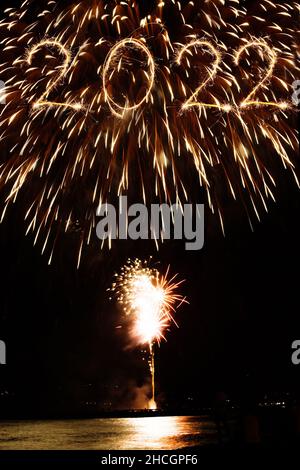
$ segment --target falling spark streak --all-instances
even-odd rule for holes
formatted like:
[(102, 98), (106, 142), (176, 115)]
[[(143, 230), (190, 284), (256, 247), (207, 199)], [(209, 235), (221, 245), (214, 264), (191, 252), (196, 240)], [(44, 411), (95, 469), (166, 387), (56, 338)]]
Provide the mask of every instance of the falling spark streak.
[(172, 322), (177, 325), (173, 315), (175, 311), (182, 303), (187, 302), (186, 299), (176, 292), (183, 281), (176, 281), (177, 275), (168, 280), (169, 267), (165, 275), (161, 275), (157, 269), (150, 267), (149, 263), (137, 259), (131, 260), (129, 259), (116, 278), (110, 290), (115, 293), (117, 300), (121, 305), (125, 314), (130, 324), (130, 334), (135, 343), (142, 346), (147, 344), (149, 347), (150, 359), (149, 364), (152, 381), (152, 397), (150, 401), (150, 408), (156, 407), (155, 398), (155, 375), (154, 352), (154, 344), (165, 338), (165, 333)]
[(280, 167), (290, 170), (298, 185), (296, 162), (299, 144), (296, 128), (296, 109), (291, 100), (293, 81), (299, 77), (299, 6), (297, 2), (256, 1), (248, 11), (239, 0), (178, 1), (174, 0), (158, 1), (153, 11), (143, 17), (140, 6), (146, 3), (136, 0), (84, 0), (61, 7), (61, 3), (53, 0), (40, 0), (38, 9), (36, 0), (25, 0), (19, 9), (6, 9), (6, 18), (0, 21), (1, 62), (0, 78), (5, 84), (5, 103), (0, 103), (0, 189), (3, 194), (2, 218), (20, 194), (27, 194), (23, 198), (26, 232), (34, 232), (35, 243), (40, 240), (44, 251), (49, 245), (52, 259), (53, 245), (66, 233), (75, 233), (80, 237), (78, 263), (82, 256), (84, 245), (90, 241), (97, 209), (102, 202), (114, 202), (119, 195), (128, 195), (129, 200), (151, 202), (154, 198), (169, 203), (189, 200), (199, 202), (199, 184), (213, 214), (218, 214), (223, 232), (226, 201), (229, 196), (246, 208), (250, 225), (267, 209), (269, 197), (273, 200)]

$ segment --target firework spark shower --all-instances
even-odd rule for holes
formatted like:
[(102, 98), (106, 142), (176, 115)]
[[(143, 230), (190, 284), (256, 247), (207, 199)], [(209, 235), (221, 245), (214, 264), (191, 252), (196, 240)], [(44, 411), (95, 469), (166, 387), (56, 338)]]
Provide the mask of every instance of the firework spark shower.
[[(43, 252), (49, 244), (49, 260), (55, 242), (62, 234), (76, 229), (80, 238), (79, 261), (84, 243), (89, 243), (94, 234), (96, 213), (100, 206), (124, 194), (135, 200), (150, 201), (154, 198), (171, 203), (197, 199), (201, 187), (211, 211), (218, 216), (223, 229), (223, 194), (245, 205), (250, 223), (267, 208), (268, 199), (274, 199), (278, 164), (292, 172), (297, 183), (296, 156), (299, 146), (296, 131), (296, 108), (291, 98), (293, 91), (292, 84), (299, 75), (296, 53), (299, 48), (299, 5), (295, 2), (272, 2), (268, 0), (254, 2), (250, 10), (239, 0), (180, 1), (158, 2), (146, 18), (141, 15), (139, 1), (84, 0), (80, 2), (45, 0), (39, 2), (26, 0), (18, 10), (9, 9), (0, 25), (1, 56), (0, 77), (5, 83), (5, 103), (0, 107), (2, 218), (20, 193), (26, 194), (24, 214), (28, 232), (34, 232), (36, 241), (40, 239)], [(197, 189), (190, 183), (196, 179), (199, 183)]]
[(155, 268), (151, 267), (149, 263), (138, 259), (133, 260), (129, 260), (121, 270), (112, 286), (111, 291), (114, 292), (118, 301), (122, 307), (129, 324), (130, 337), (137, 346), (149, 345), (150, 359), (149, 364), (152, 380), (152, 397), (149, 405), (151, 408), (156, 407), (155, 398), (155, 375), (154, 352), (154, 344), (165, 338), (165, 334), (172, 322), (177, 325), (173, 315), (176, 310), (183, 303), (187, 301), (178, 293), (178, 289), (183, 281), (178, 281), (176, 275), (169, 279), (169, 270), (163, 275)]

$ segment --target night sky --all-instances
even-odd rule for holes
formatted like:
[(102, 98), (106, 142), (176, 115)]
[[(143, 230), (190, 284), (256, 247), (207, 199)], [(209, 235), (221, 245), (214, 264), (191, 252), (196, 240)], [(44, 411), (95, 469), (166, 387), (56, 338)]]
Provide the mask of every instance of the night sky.
[[(170, 263), (173, 271), (187, 280), (181, 289), (191, 304), (182, 306), (175, 316), (180, 328), (173, 327), (157, 351), (157, 385), (160, 399), (175, 406), (183, 406), (191, 396), (197, 404), (208, 403), (216, 391), (227, 391), (230, 397), (238, 400), (250, 391), (255, 396), (262, 396), (267, 392), (285, 391), (300, 392), (300, 368), (291, 364), (291, 343), (300, 336), (299, 306), (300, 226), (300, 192), (287, 172), (278, 170), (277, 203), (269, 203), (269, 214), (262, 214), (261, 223), (255, 223), (253, 232), (235, 203), (228, 202), (226, 224), (226, 238), (222, 235), (219, 225), (206, 206), (205, 246), (200, 252), (186, 252), (182, 242), (168, 242), (157, 252), (152, 242), (115, 242), (112, 251), (102, 250), (95, 243), (87, 250), (80, 269), (76, 270), (76, 243), (70, 234), (58, 247), (52, 266), (48, 266), (47, 257), (40, 254), (40, 246), (33, 247), (33, 236), (25, 236), (25, 227), (21, 217), (22, 200), (12, 207), (0, 227), (0, 338), (7, 343), (7, 366), (0, 366), (0, 391), (8, 391), (11, 401), (24, 414), (39, 410), (77, 411), (82, 403), (97, 401), (101, 406), (108, 401), (113, 403), (113, 407), (127, 407), (133, 403), (133, 389), (146, 383), (148, 374), (147, 365), (139, 349), (128, 349), (122, 331), (114, 329), (119, 323), (121, 312), (115, 301), (110, 301), (108, 291), (114, 272), (120, 269), (128, 257), (148, 258), (151, 254), (164, 270)], [(4, 402), (0, 398), (0, 409)]]

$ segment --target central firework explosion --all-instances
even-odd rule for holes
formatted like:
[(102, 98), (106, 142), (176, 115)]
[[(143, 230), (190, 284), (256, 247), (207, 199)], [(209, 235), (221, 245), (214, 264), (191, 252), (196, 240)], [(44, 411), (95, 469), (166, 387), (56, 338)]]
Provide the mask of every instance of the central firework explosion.
[(154, 344), (165, 338), (165, 333), (172, 322), (176, 324), (173, 313), (186, 299), (176, 292), (183, 281), (176, 281), (177, 274), (168, 280), (169, 270), (163, 275), (156, 269), (151, 267), (148, 262), (137, 259), (133, 260), (129, 259), (119, 274), (116, 274), (116, 280), (113, 284), (111, 289), (116, 295), (118, 302), (120, 303), (129, 322), (130, 335), (136, 345), (142, 346), (149, 345), (150, 359), (149, 363), (152, 381), (152, 397), (149, 403), (149, 408), (156, 408), (155, 395), (155, 375), (154, 352)]
[(267, 206), (267, 199), (273, 198), (279, 168), (289, 169), (295, 175), (295, 159), (298, 149), (295, 109), (291, 103), (292, 83), (299, 74), (296, 57), (299, 46), (299, 3), (293, 2), (253, 1), (248, 9), (244, 1), (234, 0), (179, 1), (171, 0), (152, 2), (153, 8), (145, 13), (145, 1), (131, 0), (83, 0), (79, 2), (46, 0), (25, 0), (20, 9), (7, 9), (7, 19), (0, 21), (1, 60), (0, 77), (6, 84), (6, 105), (2, 105), (0, 124), (1, 153), (0, 186), (4, 195), (3, 215), (21, 192), (27, 229), (35, 234), (35, 242), (41, 238), (43, 251), (66, 232), (77, 233), (80, 238), (79, 261), (85, 241), (89, 244), (95, 229), (97, 209), (107, 202), (115, 203), (118, 195), (127, 194), (131, 199), (149, 201), (156, 197), (163, 202), (199, 201), (199, 184), (213, 213), (218, 215), (223, 229), (223, 213), (229, 197), (241, 203), (247, 211), (250, 224)]

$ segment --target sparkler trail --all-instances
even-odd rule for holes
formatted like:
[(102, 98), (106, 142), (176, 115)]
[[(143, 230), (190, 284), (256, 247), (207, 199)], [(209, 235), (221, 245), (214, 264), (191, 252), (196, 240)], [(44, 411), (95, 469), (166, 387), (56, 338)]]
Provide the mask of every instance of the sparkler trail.
[[(1, 150), (0, 187), (4, 200), (1, 218), (22, 193), (27, 232), (34, 232), (34, 243), (40, 241), (43, 253), (49, 247), (49, 262), (52, 258), (53, 246), (65, 232), (78, 233), (80, 240), (78, 263), (85, 243), (90, 243), (96, 224), (96, 212), (102, 204), (115, 201), (118, 195), (128, 195), (129, 199), (151, 201), (154, 197), (163, 202), (199, 201), (199, 186), (203, 191), (211, 211), (219, 217), (223, 229), (223, 199), (230, 197), (246, 207), (250, 223), (267, 208), (268, 199), (275, 199), (277, 161), (292, 172), (298, 185), (296, 161), (299, 145), (296, 129), (296, 108), (292, 102), (292, 83), (300, 76), (295, 54), (299, 51), (299, 3), (261, 0), (248, 10), (237, 0), (180, 1), (170, 0), (158, 2), (150, 15), (142, 18), (138, 0), (84, 0), (80, 2), (45, 0), (25, 0), (20, 9), (8, 9), (0, 25), (1, 60), (0, 77), (5, 83), (5, 104), (0, 105), (0, 139)], [(196, 179), (200, 186), (191, 184)]]
[(132, 260), (129, 259), (127, 263), (121, 270), (120, 274), (116, 274), (116, 279), (112, 286), (111, 291), (114, 292), (118, 301), (122, 306), (124, 312), (130, 323), (130, 335), (136, 345), (149, 345), (150, 358), (149, 365), (151, 374), (152, 392), (152, 397), (149, 404), (150, 408), (156, 408), (155, 395), (155, 377), (154, 344), (165, 338), (165, 333), (169, 328), (172, 322), (177, 325), (173, 315), (175, 311), (182, 303), (186, 302), (185, 298), (178, 294), (178, 289), (183, 281), (176, 281), (177, 275), (169, 279), (169, 268), (165, 275), (161, 275), (157, 269), (151, 267), (149, 264), (138, 259)]

